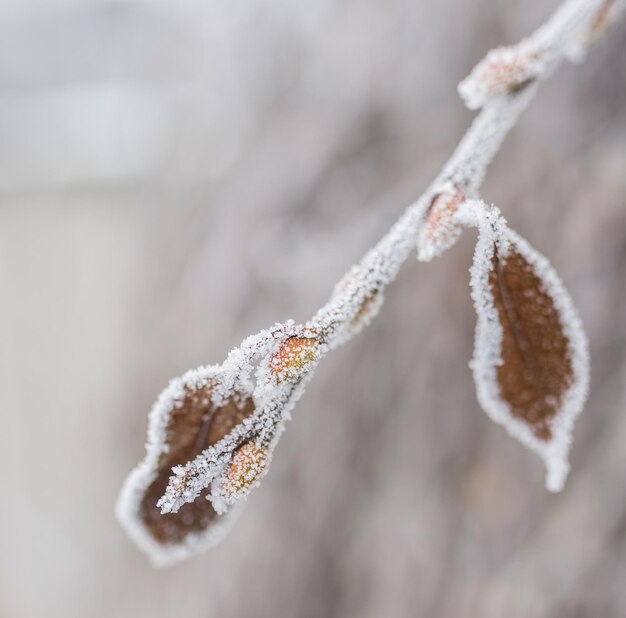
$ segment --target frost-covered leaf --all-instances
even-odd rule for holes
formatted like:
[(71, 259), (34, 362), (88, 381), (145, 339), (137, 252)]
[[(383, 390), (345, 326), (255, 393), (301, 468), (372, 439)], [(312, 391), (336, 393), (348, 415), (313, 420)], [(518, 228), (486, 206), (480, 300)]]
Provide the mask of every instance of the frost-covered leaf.
[(522, 45), (513, 47), (502, 47), (491, 50), (481, 62), (477, 64), (468, 77), (459, 84), (458, 91), (466, 105), (470, 109), (478, 109), (494, 98), (503, 96), (517, 92), (535, 80), (543, 68), (537, 56)]
[(418, 237), (418, 260), (423, 261), (429, 261), (454, 245), (462, 233), (463, 226), (456, 220), (455, 215), (459, 207), (465, 199), (464, 194), (451, 183), (447, 183), (440, 191), (436, 191), (426, 212)]
[(254, 412), (255, 406), (250, 393), (232, 392), (226, 397), (217, 389), (223, 375), (219, 366), (209, 366), (189, 372), (180, 378), (173, 380), (156, 402), (151, 412), (146, 457), (128, 477), (118, 500), (117, 515), (129, 534), (142, 549), (148, 553), (156, 564), (164, 565), (184, 558), (216, 543), (227, 529), (231, 515), (218, 515), (207, 496), (207, 490), (203, 491), (190, 503), (185, 504), (175, 513), (162, 514), (157, 504), (168, 484), (174, 466), (185, 464), (205, 449), (221, 440), (235, 427)]
[(480, 403), (493, 420), (505, 426), (510, 433), (541, 456), (547, 467), (546, 486), (553, 491), (562, 490), (569, 468), (568, 457), (574, 420), (584, 406), (588, 384), (588, 365), (587, 340), (571, 298), (549, 262), (518, 235), (509, 229), (497, 209), (488, 209), (480, 203), (474, 202), (461, 209), (460, 220), (478, 225), (479, 236), (471, 272), (472, 294), (478, 317), (474, 355), (472, 366)]

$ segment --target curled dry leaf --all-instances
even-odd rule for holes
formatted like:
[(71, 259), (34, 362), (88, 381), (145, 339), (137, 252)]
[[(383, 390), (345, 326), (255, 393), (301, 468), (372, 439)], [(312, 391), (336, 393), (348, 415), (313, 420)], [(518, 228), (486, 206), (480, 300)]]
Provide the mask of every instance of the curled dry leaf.
[(185, 464), (207, 448), (221, 440), (237, 425), (254, 412), (255, 407), (251, 395), (243, 393), (232, 393), (225, 399), (222, 394), (216, 397), (216, 386), (221, 375), (219, 366), (209, 366), (188, 372), (180, 378), (173, 380), (156, 402), (151, 412), (146, 457), (127, 478), (117, 503), (117, 516), (128, 533), (142, 549), (150, 555), (154, 563), (163, 566), (180, 560), (214, 545), (228, 529), (232, 514), (218, 514), (207, 497), (208, 490), (202, 491), (193, 502), (185, 504), (175, 513), (162, 514), (156, 504), (167, 487), (174, 466)]
[(436, 192), (427, 210), (418, 237), (417, 254), (419, 261), (429, 261), (454, 245), (462, 233), (462, 226), (454, 216), (465, 199), (465, 195), (451, 183), (447, 183), (441, 190)]
[(469, 76), (459, 84), (458, 91), (466, 105), (470, 109), (478, 109), (486, 104), (489, 100), (518, 92), (537, 78), (541, 71), (541, 66), (536, 56), (521, 45), (514, 47), (502, 47), (491, 50), (482, 61), (478, 63)]
[(509, 229), (498, 211), (473, 202), (471, 217), (480, 230), (471, 273), (472, 294), (478, 318), (472, 367), (480, 403), (493, 420), (505, 426), (512, 435), (541, 456), (547, 467), (546, 486), (553, 491), (561, 491), (569, 470), (568, 457), (574, 420), (581, 410), (586, 398), (589, 378), (587, 340), (570, 296), (549, 262), (518, 235)]

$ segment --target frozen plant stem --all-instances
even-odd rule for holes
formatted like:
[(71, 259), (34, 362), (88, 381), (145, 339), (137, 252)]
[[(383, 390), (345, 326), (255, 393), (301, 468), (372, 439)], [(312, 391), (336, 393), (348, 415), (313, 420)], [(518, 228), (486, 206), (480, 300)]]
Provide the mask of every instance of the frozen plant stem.
[[(216, 543), (226, 529), (229, 513), (258, 483), (268, 468), (273, 451), (291, 411), (320, 359), (366, 326), (382, 305), (384, 289), (394, 278), (415, 246), (420, 260), (428, 261), (453, 245), (465, 227), (478, 227), (480, 234), (473, 274), (473, 296), (479, 318), (474, 368), (480, 402), (491, 417), (543, 458), (549, 470), (548, 488), (560, 490), (568, 470), (567, 455), (573, 422), (583, 405), (587, 386), (586, 338), (567, 292), (545, 259), (507, 227), (499, 212), (480, 202), (479, 189), (488, 166), (508, 133), (544, 81), (564, 59), (580, 59), (588, 47), (617, 15), (625, 0), (566, 0), (544, 25), (516, 46), (493, 49), (459, 86), (460, 94), (470, 109), (482, 108), (446, 165), (421, 197), (409, 207), (390, 230), (337, 285), (329, 301), (303, 326), (288, 321), (254, 335), (232, 350), (223, 364), (196, 369), (172, 381), (156, 402), (150, 414), (146, 457), (128, 478), (118, 499), (117, 515), (133, 539), (161, 565), (178, 560)], [(552, 330), (539, 339), (554, 343), (545, 355), (535, 343), (538, 324), (549, 324)], [(541, 300), (541, 308), (533, 308), (533, 298)], [(511, 298), (520, 304), (511, 309)]]

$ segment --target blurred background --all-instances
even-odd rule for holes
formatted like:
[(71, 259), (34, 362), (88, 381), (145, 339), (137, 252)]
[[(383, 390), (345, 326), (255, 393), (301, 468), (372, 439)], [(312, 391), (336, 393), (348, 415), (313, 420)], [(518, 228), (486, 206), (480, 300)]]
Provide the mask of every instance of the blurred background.
[(515, 42), (543, 21), (557, 4), (552, 0), (301, 0), (76, 1), (1, 0), (0, 10), (0, 618), (286, 617), (601, 618), (626, 616), (626, 21), (618, 24), (581, 67), (565, 66), (544, 86), (490, 169), (482, 194), (500, 207), (513, 226), (554, 262), (577, 302), (591, 339), (592, 392), (576, 428), (572, 475), (562, 495), (546, 493), (541, 462), (489, 421), (478, 406), (469, 369), (475, 320), (467, 286), (474, 234), (432, 264), (407, 263), (377, 320), (360, 336), (324, 360), (287, 428), (269, 474), (229, 536), (216, 549), (166, 571), (154, 570), (123, 533), (112, 513), (122, 479), (143, 455), (147, 412), (168, 379), (196, 365), (219, 361), (244, 337), (280, 319), (306, 320), (326, 300), (335, 282), (421, 193), (443, 164), (472, 118), (456, 96), (456, 85), (491, 46)]

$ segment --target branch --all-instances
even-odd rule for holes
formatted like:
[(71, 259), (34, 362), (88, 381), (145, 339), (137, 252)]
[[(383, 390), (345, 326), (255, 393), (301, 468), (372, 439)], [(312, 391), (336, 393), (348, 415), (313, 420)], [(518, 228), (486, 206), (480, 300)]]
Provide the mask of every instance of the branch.
[[(289, 320), (253, 336), (234, 349), (222, 365), (200, 368), (174, 380), (158, 400), (151, 412), (146, 457), (125, 483), (118, 504), (118, 515), (131, 535), (144, 548), (156, 555), (164, 543), (187, 545), (185, 549), (172, 549), (164, 560), (177, 559), (191, 553), (186, 534), (166, 541), (156, 532), (161, 524), (144, 497), (154, 494), (157, 481), (163, 486), (171, 467), (174, 473), (158, 503), (162, 514), (175, 513), (185, 504), (208, 500), (212, 509), (202, 529), (206, 532), (201, 545), (211, 545), (216, 539), (208, 532), (229, 509), (256, 486), (266, 471), (274, 448), (293, 407), (322, 356), (352, 337), (371, 321), (382, 304), (384, 291), (415, 246), (420, 260), (427, 261), (452, 246), (468, 223), (458, 216), (460, 206), (479, 197), (479, 189), (488, 166), (506, 136), (537, 91), (541, 81), (546, 80), (564, 59), (579, 59), (624, 4), (623, 0), (567, 0), (541, 28), (515, 46), (492, 50), (459, 86), (459, 92), (470, 109), (482, 108), (446, 165), (421, 197), (409, 207), (390, 230), (337, 285), (330, 299), (308, 322), (300, 326)], [(218, 428), (198, 447), (188, 447), (175, 430), (183, 417), (190, 424), (195, 415)], [(182, 410), (187, 416), (174, 416)]]

